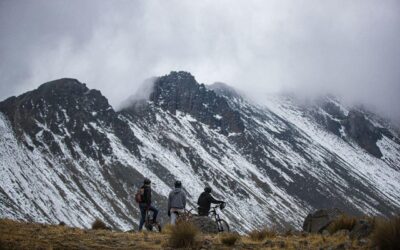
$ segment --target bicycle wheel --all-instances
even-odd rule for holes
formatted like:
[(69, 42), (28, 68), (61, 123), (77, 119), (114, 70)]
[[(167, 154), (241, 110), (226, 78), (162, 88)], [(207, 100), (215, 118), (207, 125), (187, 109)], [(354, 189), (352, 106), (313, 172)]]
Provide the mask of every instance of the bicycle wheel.
[(178, 218), (180, 218), (185, 221), (190, 221), (193, 216), (190, 211), (186, 211), (180, 215), (179, 216)]
[(230, 232), (230, 229), (228, 224), (225, 220), (221, 219), (221, 221), (220, 219), (218, 224), (219, 230), (219, 232)]
[(149, 222), (146, 222), (145, 225), (145, 229), (146, 227), (147, 231), (152, 231), (153, 229), (153, 224)]
[(160, 224), (157, 223), (155, 226), (156, 230), (161, 233), (162, 232), (162, 228)]

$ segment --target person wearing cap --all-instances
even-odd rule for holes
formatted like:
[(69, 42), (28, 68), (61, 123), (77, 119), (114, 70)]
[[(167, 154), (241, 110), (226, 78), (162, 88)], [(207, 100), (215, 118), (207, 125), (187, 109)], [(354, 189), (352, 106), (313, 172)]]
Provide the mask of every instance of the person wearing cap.
[(143, 190), (143, 194), (141, 202), (139, 204), (141, 215), (139, 226), (139, 231), (141, 231), (145, 222), (146, 216), (146, 212), (148, 211), (152, 211), (153, 213), (153, 222), (156, 223), (157, 215), (158, 215), (158, 211), (151, 203), (151, 183), (150, 179), (146, 178), (145, 177), (143, 186), (140, 188)]
[(168, 199), (168, 215), (170, 218), (170, 224), (175, 225), (177, 217), (179, 214), (184, 212), (186, 204), (186, 196), (182, 189), (182, 185), (181, 181), (176, 181), (174, 185), (175, 189), (170, 192)]
[(208, 216), (210, 210), (211, 204), (221, 204), (225, 203), (224, 201), (216, 200), (211, 194), (212, 190), (211, 187), (205, 187), (204, 192), (202, 192), (198, 199), (198, 200), (197, 204), (199, 205), (198, 210), (199, 217), (200, 216)]

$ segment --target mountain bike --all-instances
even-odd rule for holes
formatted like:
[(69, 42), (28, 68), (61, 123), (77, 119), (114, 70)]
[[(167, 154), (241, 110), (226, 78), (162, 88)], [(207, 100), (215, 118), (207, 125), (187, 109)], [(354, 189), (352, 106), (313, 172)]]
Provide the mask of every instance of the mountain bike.
[(185, 221), (189, 221), (191, 220), (193, 216), (192, 211), (194, 209), (187, 210), (185, 209), (183, 213), (175, 212), (174, 212), (177, 216), (177, 217), (176, 221), (178, 222)]
[(158, 222), (154, 222), (152, 218), (152, 216), (149, 212), (149, 210), (146, 211), (145, 223), (144, 225), (147, 230), (149, 231), (153, 231), (153, 228), (156, 231), (160, 232), (162, 231), (162, 227), (161, 226)]
[(223, 204), (216, 205), (212, 207), (211, 206), (210, 212), (210, 216), (213, 217), (217, 224), (218, 230), (220, 232), (229, 232), (230, 230), (228, 223), (224, 220), (220, 218), (219, 214), (217, 212), (218, 207), (221, 210), (225, 208), (226, 204), (225, 203), (221, 203)]

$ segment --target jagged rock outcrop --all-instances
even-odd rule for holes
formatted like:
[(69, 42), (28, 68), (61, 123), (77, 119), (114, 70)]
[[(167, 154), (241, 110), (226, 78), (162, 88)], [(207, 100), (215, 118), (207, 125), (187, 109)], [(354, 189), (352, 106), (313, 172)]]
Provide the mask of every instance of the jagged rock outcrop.
[[(366, 151), (377, 158), (381, 158), (383, 155), (378, 145), (377, 146), (378, 141), (382, 139), (384, 134), (387, 138), (392, 138), (392, 133), (386, 128), (382, 127), (378, 127), (371, 122), (368, 117), (368, 113), (366, 113), (362, 110), (356, 109), (352, 109), (345, 113), (341, 108), (336, 99), (323, 99), (319, 100), (319, 104), (311, 113), (317, 122), (325, 127), (329, 131), (342, 138), (349, 141), (353, 141)], [(324, 112), (320, 112), (321, 109)]]
[(240, 113), (232, 109), (224, 98), (219, 96), (214, 92), (209, 90), (202, 84), (198, 84), (195, 79), (190, 73), (184, 72), (171, 72), (171, 74), (156, 79), (154, 85), (154, 89), (150, 96), (150, 100), (160, 107), (169, 111), (174, 114), (178, 111), (190, 114), (202, 122), (209, 125), (213, 128), (220, 129), (221, 133), (226, 135), (229, 133), (239, 133), (243, 132), (244, 128), (243, 122), (241, 120)]
[[(77, 143), (84, 154), (96, 160), (103, 161), (103, 156), (110, 156), (112, 151), (109, 139), (105, 134), (98, 131), (96, 126), (105, 126), (116, 135), (129, 150), (139, 156), (138, 146), (140, 143), (127, 125), (120, 120), (117, 114), (109, 104), (107, 99), (97, 90), (90, 90), (85, 85), (74, 79), (65, 78), (43, 84), (36, 90), (28, 92), (20, 96), (9, 98), (0, 104), (0, 110), (8, 117), (17, 136), (31, 149), (35, 146), (44, 147), (43, 142), (48, 146), (49, 151), (53, 154), (58, 155), (63, 155), (64, 153), (60, 146), (56, 141), (60, 139), (74, 159), (78, 156), (72, 144)], [(24, 140), (23, 135), (28, 135), (30, 140)], [(68, 131), (72, 132), (65, 136)], [(38, 137), (43, 138), (42, 142)], [(60, 136), (63, 138), (54, 138)], [(33, 145), (28, 144), (31, 141)]]
[(378, 140), (382, 139), (382, 135), (376, 127), (369, 121), (365, 117), (361, 112), (353, 110), (349, 112), (347, 119), (344, 124), (346, 131), (351, 138), (355, 140), (358, 144), (368, 152), (378, 158), (380, 158), (383, 156), (381, 150), (376, 144)]

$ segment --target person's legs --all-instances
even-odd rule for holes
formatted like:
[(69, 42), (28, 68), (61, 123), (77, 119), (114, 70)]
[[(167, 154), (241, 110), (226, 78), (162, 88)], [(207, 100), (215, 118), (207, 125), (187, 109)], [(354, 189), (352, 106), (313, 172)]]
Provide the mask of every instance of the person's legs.
[(171, 225), (175, 225), (176, 223), (177, 215), (175, 211), (172, 212), (171, 210)]
[(157, 218), (158, 212), (158, 211), (155, 207), (151, 205), (149, 209), (149, 210), (153, 212), (153, 220), (155, 223)]
[(145, 222), (146, 216), (146, 206), (144, 205), (139, 205), (140, 210), (141, 214), (141, 216), (139, 226), (139, 231), (141, 231)]

